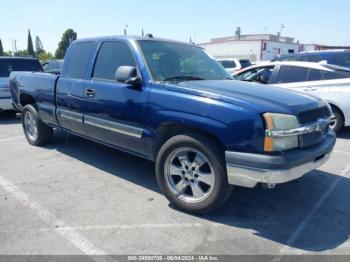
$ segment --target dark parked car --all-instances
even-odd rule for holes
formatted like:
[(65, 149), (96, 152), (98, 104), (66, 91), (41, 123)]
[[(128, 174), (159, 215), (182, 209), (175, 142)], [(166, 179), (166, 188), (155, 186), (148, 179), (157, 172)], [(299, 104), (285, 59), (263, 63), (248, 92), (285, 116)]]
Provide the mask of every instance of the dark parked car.
[(271, 62), (284, 61), (295, 61), (314, 62), (327, 61), (328, 64), (332, 64), (344, 67), (350, 67), (350, 50), (330, 50), (326, 51), (319, 51), (305, 52), (298, 54), (283, 55), (272, 60)]
[(167, 198), (180, 209), (194, 213), (208, 212), (222, 205), (230, 196), (233, 185), (253, 188), (259, 183), (266, 183), (271, 187), (300, 177), (327, 161), (335, 143), (335, 134), (329, 128), (330, 109), (323, 100), (283, 89), (256, 84), (234, 81), (219, 63), (207, 55), (202, 48), (186, 43), (160, 39), (124, 36), (120, 37), (103, 37), (74, 41), (66, 54), (61, 76), (44, 73), (31, 73), (15, 72), (11, 74), (11, 91), (14, 104), (22, 113), (24, 131), (29, 143), (38, 146), (50, 142), (54, 127), (156, 162), (156, 173), (158, 184)]
[(51, 60), (42, 64), (42, 65), (44, 72), (48, 73), (52, 73), (58, 75), (59, 75), (62, 69), (63, 65), (63, 59), (59, 60)]
[(0, 111), (8, 111), (12, 114), (16, 114), (13, 107), (8, 84), (9, 82), (9, 76), (12, 71), (31, 71), (35, 72), (42, 71), (42, 67), (37, 59), (17, 57), (0, 57)]

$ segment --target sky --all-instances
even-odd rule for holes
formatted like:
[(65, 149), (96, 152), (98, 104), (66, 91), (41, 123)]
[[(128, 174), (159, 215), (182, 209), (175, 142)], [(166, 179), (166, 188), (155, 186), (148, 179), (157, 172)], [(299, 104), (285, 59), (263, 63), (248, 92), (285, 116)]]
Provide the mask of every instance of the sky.
[(45, 50), (54, 52), (63, 32), (68, 28), (74, 29), (80, 38), (107, 35), (121, 35), (126, 24), (128, 35), (140, 35), (143, 27), (145, 33), (151, 33), (155, 36), (185, 41), (189, 41), (190, 37), (197, 43), (208, 42), (211, 38), (234, 35), (236, 27), (241, 27), (242, 34), (271, 33), (276, 34), (280, 29), (283, 23), (285, 27), (281, 35), (293, 37), (303, 43), (312, 43), (332, 45), (350, 45), (350, 1), (346, 0), (263, 0), (170, 0), (134, 0), (130, 1), (108, 0), (33, 0), (29, 1), (21, 0), (2, 1), (0, 8), (0, 36), (5, 50), (12, 50), (12, 40), (17, 39), (17, 49), (27, 49), (27, 33), (29, 28), (34, 41), (36, 35), (40, 37)]

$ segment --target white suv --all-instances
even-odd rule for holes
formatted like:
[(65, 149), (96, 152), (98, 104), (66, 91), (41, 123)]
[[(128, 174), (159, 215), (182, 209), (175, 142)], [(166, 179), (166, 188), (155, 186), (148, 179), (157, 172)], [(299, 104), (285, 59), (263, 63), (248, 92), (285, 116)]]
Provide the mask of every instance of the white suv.
[(231, 75), (245, 68), (252, 66), (252, 64), (249, 59), (239, 59), (231, 58), (229, 59), (218, 59), (218, 61)]

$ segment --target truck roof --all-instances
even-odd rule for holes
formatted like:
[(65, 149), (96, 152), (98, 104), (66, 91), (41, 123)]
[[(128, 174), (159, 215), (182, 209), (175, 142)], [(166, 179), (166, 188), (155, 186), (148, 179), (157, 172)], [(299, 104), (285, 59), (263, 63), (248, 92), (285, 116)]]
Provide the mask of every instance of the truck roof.
[(114, 36), (105, 36), (97, 37), (87, 38), (76, 40), (76, 42), (96, 41), (118, 40), (131, 41), (145, 40), (152, 41), (163, 41), (177, 43), (185, 44), (189, 45), (193, 45), (193, 44), (186, 42), (174, 40), (163, 38), (159, 38), (143, 36), (130, 35), (124, 36), (126, 35), (116, 35)]

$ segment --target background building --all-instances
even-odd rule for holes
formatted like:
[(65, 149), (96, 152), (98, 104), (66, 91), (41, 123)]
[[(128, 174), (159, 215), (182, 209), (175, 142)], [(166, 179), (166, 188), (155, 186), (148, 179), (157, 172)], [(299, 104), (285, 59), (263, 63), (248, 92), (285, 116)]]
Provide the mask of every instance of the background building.
[(211, 42), (198, 45), (203, 47), (212, 55), (216, 58), (228, 58), (249, 59), (254, 62), (270, 60), (281, 54), (292, 54), (302, 52), (302, 45), (294, 41), (294, 38), (288, 37), (282, 37), (277, 35), (269, 34), (239, 35), (241, 34), (236, 32), (235, 36), (224, 37), (211, 39)]
[(350, 49), (350, 47), (348, 46), (330, 46), (326, 45), (312, 44), (303, 44), (302, 51), (315, 51), (328, 50), (345, 49)]

